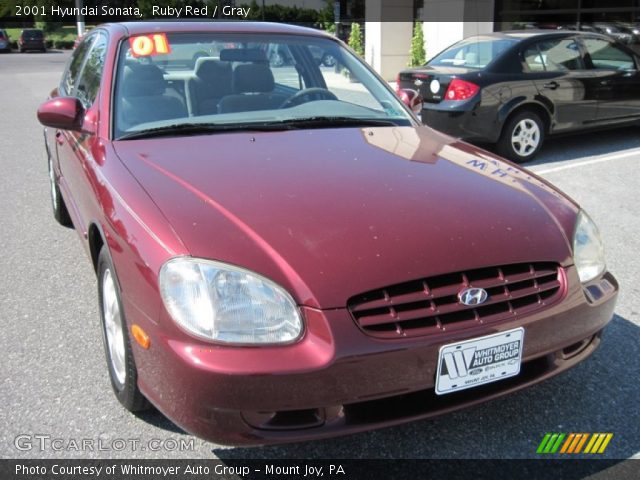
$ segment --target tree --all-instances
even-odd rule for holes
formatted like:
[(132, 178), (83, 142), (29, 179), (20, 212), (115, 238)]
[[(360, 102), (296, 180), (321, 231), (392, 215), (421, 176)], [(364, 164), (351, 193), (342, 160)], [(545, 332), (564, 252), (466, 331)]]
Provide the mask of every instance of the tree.
[(416, 22), (414, 28), (412, 40), (411, 44), (410, 57), (408, 65), (410, 67), (416, 67), (424, 65), (426, 62), (426, 55), (424, 43), (424, 35), (422, 25), (420, 22)]
[(359, 24), (354, 22), (351, 26), (351, 30), (348, 43), (349, 45), (359, 56), (364, 57), (364, 48), (363, 43), (362, 32)]
[(318, 22), (320, 28), (330, 33), (335, 33), (336, 29), (335, 27), (334, 4), (334, 0), (326, 0), (324, 8), (319, 11), (319, 15)]

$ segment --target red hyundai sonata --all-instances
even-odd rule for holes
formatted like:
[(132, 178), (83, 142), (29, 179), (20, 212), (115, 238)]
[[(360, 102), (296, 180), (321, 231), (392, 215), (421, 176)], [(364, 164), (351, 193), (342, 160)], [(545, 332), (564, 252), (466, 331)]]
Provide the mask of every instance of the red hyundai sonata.
[[(619, 285), (605, 267), (603, 248), (595, 223), (574, 202), (543, 180), (509, 162), (421, 125), (384, 82), (341, 42), (319, 31), (274, 24), (230, 23), (132, 23), (101, 26), (90, 31), (74, 51), (60, 83), (37, 113), (45, 131), (54, 215), (61, 224), (75, 227), (95, 268), (108, 371), (117, 399), (131, 412), (153, 405), (184, 429), (209, 440), (229, 444), (263, 444), (329, 437), (429, 417), (504, 395), (560, 373), (589, 356), (599, 344), (601, 332), (612, 316)], [(287, 53), (287, 65), (270, 65), (268, 51)], [(339, 67), (326, 67), (319, 58), (334, 57)]]

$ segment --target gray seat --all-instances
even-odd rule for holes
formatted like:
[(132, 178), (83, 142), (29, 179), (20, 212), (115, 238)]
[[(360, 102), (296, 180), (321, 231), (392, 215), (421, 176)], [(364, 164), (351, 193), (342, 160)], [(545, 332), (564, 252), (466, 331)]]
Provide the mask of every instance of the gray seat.
[(234, 94), (226, 96), (220, 100), (218, 107), (219, 113), (229, 113), (264, 110), (274, 109), (278, 108), (288, 98), (285, 94), (274, 93), (275, 81), (272, 72), (267, 64), (259, 63), (249, 63), (247, 64), (240, 64), (236, 66), (233, 72), (233, 88)]
[(160, 69), (154, 65), (143, 65), (135, 64), (126, 66), (124, 72), (122, 80), (120, 118), (124, 124), (131, 126), (155, 121), (186, 117), (188, 112), (185, 105), (178, 97), (166, 94), (167, 84)]
[(204, 57), (197, 60), (195, 70), (195, 78), (190, 81), (190, 97), (193, 115), (201, 115), (214, 114), (218, 112), (218, 104), (222, 98), (233, 93), (232, 84), (232, 70), (231, 63), (222, 61), (208, 57)]

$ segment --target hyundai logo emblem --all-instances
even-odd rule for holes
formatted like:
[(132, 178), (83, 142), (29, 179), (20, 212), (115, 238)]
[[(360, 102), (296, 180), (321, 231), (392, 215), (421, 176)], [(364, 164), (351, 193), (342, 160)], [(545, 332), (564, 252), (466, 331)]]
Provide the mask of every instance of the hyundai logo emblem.
[(468, 306), (472, 306), (479, 305), (483, 303), (488, 299), (488, 295), (485, 289), (479, 288), (467, 288), (458, 294), (459, 301), (463, 304)]

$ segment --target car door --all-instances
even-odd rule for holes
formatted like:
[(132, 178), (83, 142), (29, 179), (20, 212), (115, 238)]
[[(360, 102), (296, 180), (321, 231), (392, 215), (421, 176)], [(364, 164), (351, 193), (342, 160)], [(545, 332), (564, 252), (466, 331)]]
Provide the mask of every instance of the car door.
[[(65, 188), (71, 200), (70, 214), (74, 219), (74, 224), (85, 232), (91, 204), (95, 196), (92, 191), (94, 158), (92, 152), (96, 142), (96, 133), (59, 130), (55, 133), (61, 172), (61, 187)], [(79, 52), (77, 56), (73, 58), (65, 75), (61, 86), (64, 94), (78, 98), (81, 102), (87, 114), (95, 117), (97, 113), (92, 107), (97, 98), (105, 60), (107, 47), (107, 38), (104, 32), (96, 32), (84, 39), (78, 48)]]
[(552, 131), (560, 131), (578, 128), (588, 123), (595, 121), (597, 113), (597, 99), (594, 91), (593, 78), (593, 73), (586, 68), (580, 46), (577, 42), (575, 37), (545, 38), (532, 43), (524, 48), (523, 57), (529, 77), (534, 83), (539, 95), (539, 100), (547, 105), (553, 116), (551, 127)]
[(601, 123), (611, 123), (629, 121), (640, 117), (640, 76), (638, 60), (630, 51), (612, 41), (604, 38), (587, 36), (581, 39), (586, 51), (586, 63), (592, 70), (597, 81), (597, 96), (598, 100), (597, 121)]

